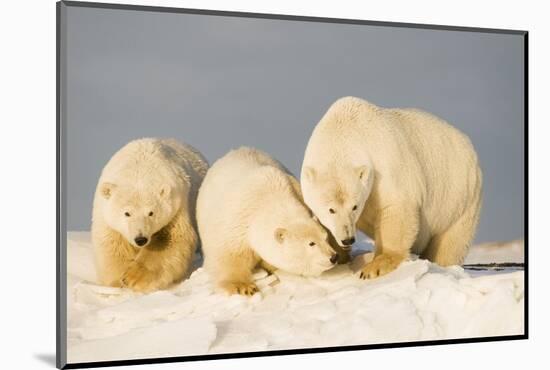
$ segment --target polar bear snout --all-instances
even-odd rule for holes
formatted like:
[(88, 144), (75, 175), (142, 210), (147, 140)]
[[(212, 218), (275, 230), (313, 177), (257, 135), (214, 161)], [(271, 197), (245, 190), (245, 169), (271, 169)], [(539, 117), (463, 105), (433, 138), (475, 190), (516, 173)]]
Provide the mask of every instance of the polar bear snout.
[(355, 243), (355, 237), (352, 237), (345, 239), (341, 241), (344, 246), (349, 247), (353, 244)]
[(146, 245), (149, 241), (149, 239), (148, 238), (141, 235), (138, 235), (134, 240), (137, 246), (142, 247)]

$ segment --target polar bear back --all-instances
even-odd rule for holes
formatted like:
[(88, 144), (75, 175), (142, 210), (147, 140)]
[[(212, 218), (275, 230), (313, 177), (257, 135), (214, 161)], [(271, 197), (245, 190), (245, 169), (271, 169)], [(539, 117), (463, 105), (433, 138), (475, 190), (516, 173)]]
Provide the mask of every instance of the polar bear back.
[(443, 120), (427, 112), (417, 109), (388, 109), (387, 114), (391, 116), (390, 120), (405, 134), (408, 159), (406, 163), (415, 170), (408, 173), (410, 179), (423, 187), (422, 202), (425, 209), (439, 208), (443, 203), (450, 207), (449, 211), (454, 211), (458, 214), (462, 214), (465, 207), (480, 197), (481, 184), (482, 178), (477, 156), (471, 142), (467, 136)]
[[(274, 182), (266, 182), (272, 186), (287, 186), (280, 183), (282, 178), (273, 172), (288, 172), (284, 166), (263, 152), (252, 148), (243, 147), (232, 151), (213, 164), (204, 180), (199, 193), (197, 211), (197, 217), (206, 219), (201, 223), (205, 227), (220, 222), (231, 221), (223, 216), (227, 214), (237, 215), (236, 210), (245, 208), (244, 203), (255, 204), (255, 199), (251, 199), (250, 195), (270, 190), (266, 185), (265, 176), (273, 175)], [(224, 204), (224, 210), (219, 209), (220, 204)], [(210, 234), (205, 230), (203, 234)]]
[(172, 139), (165, 139), (145, 138), (132, 141), (116, 152), (103, 169), (101, 176), (101, 180), (115, 183), (126, 182), (132, 183), (155, 180), (173, 182), (174, 176), (180, 180), (195, 182), (196, 178), (202, 179), (206, 173), (208, 166), (206, 159), (195, 149), (189, 145), (180, 143)]

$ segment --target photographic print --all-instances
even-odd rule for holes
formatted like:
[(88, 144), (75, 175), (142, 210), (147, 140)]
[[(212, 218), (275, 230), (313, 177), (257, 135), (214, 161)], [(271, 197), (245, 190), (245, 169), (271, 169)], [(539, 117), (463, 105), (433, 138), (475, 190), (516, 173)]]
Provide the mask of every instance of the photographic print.
[(527, 32), (184, 9), (73, 2), (58, 2), (58, 366), (65, 368), (348, 350), (527, 338), (526, 134), (527, 130), (526, 62)]

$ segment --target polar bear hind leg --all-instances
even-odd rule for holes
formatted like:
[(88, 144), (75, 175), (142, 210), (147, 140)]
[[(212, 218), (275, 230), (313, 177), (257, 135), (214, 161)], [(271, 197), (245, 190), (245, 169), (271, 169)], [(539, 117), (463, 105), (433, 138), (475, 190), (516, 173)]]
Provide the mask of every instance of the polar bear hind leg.
[(445, 231), (432, 237), (431, 241), (421, 255), (421, 258), (427, 259), (442, 266), (461, 265), (464, 259), (467, 254), (475, 233), (479, 218), (480, 209), (479, 205), (475, 204), (470, 207), (458, 220)]

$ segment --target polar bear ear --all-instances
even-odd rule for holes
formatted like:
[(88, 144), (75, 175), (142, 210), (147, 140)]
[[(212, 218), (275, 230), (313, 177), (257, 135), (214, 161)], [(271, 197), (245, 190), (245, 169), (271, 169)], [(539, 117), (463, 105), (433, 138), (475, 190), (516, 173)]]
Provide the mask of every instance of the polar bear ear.
[(305, 167), (304, 170), (304, 175), (307, 180), (311, 182), (312, 182), (315, 180), (316, 176), (316, 172), (314, 168), (310, 167)]
[(170, 196), (171, 191), (171, 187), (168, 185), (163, 185), (160, 190), (159, 192), (159, 196), (162, 198), (166, 198)]
[(101, 194), (105, 199), (109, 199), (111, 196), (113, 192), (116, 187), (116, 185), (112, 183), (106, 182), (105, 182), (100, 185), (100, 190)]
[(277, 228), (275, 231), (274, 236), (277, 242), (279, 243), (283, 243), (284, 240), (286, 235), (287, 230), (283, 228)]
[(359, 166), (355, 168), (355, 172), (362, 183), (366, 184), (368, 181), (367, 182), (368, 174), (368, 167), (364, 165), (363, 166)]

